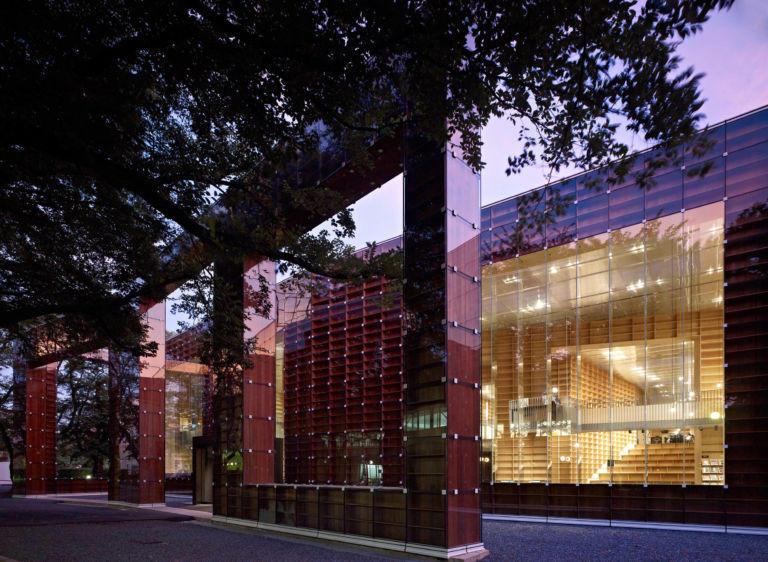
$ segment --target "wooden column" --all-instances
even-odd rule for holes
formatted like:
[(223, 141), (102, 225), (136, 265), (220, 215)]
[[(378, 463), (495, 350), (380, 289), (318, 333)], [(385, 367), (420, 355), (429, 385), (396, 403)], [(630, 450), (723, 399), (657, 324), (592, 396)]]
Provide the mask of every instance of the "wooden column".
[(165, 302), (143, 301), (140, 305), (140, 312), (148, 328), (148, 339), (157, 343), (157, 352), (154, 356), (130, 357), (109, 352), (110, 463), (110, 483), (108, 489), (108, 499), (138, 504), (165, 503), (165, 347)]
[[(273, 262), (251, 260), (246, 262), (244, 269), (243, 297), (245, 309), (255, 306), (258, 310), (267, 304), (270, 308), (266, 315), (249, 314), (244, 323), (244, 336), (255, 340), (255, 347), (249, 358), (250, 367), (245, 370), (243, 385), (243, 484), (274, 483), (275, 469), (275, 360), (276, 314), (275, 269)], [(269, 288), (268, 294), (261, 293), (262, 283), (266, 283)]]
[(26, 404), (25, 425), (26, 457), (25, 494), (30, 495), (56, 493), (56, 383), (57, 363), (52, 364), (26, 370), (26, 383), (25, 388)]
[(479, 178), (463, 160), (456, 143), (439, 144), (426, 139), (415, 130), (406, 132), (404, 147), (404, 306), (406, 318), (405, 361), (407, 541), (411, 551), (448, 557), (482, 551), (479, 466), (480, 446), (480, 310), (479, 228), (480, 224)]

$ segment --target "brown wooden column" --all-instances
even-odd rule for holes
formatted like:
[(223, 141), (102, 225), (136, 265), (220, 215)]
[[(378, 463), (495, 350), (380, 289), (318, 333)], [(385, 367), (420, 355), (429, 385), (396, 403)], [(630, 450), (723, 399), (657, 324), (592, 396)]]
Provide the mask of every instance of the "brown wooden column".
[(421, 549), (422, 553), (448, 557), (482, 550), (479, 467), (480, 445), (480, 308), (479, 231), (480, 221), (479, 178), (462, 160), (458, 147), (452, 143), (441, 145), (427, 140), (411, 129), (404, 142), (404, 306), (406, 317), (405, 360), (407, 540), (410, 551), (419, 552), (417, 544), (435, 547)]
[[(244, 323), (244, 337), (255, 338), (255, 349), (249, 357), (250, 367), (245, 370), (243, 384), (243, 484), (274, 483), (275, 469), (275, 361), (276, 315), (275, 270), (273, 262), (251, 260), (245, 263), (243, 288), (244, 307), (261, 307), (268, 303), (270, 309), (267, 315), (250, 314)], [(269, 294), (265, 295), (260, 293), (262, 281), (269, 285)]]
[(57, 364), (53, 363), (40, 367), (27, 369), (25, 389), (26, 403), (25, 428), (26, 455), (25, 494), (30, 495), (56, 493), (56, 382)]
[(140, 312), (148, 330), (148, 340), (157, 343), (157, 353), (153, 356), (131, 357), (109, 350), (109, 388), (110, 482), (108, 488), (108, 499), (138, 504), (165, 504), (165, 356), (165, 302), (143, 301), (140, 305)]
[(157, 343), (157, 352), (154, 357), (141, 357), (139, 367), (139, 403), (138, 500), (139, 504), (165, 503), (165, 367), (165, 330), (166, 326), (165, 301), (141, 303), (140, 310), (149, 329), (148, 339)]

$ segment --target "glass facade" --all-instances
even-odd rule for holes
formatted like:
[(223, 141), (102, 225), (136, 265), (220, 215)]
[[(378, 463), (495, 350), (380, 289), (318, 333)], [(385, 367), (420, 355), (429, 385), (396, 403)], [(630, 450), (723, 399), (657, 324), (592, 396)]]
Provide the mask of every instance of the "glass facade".
[(203, 413), (204, 389), (207, 369), (199, 363), (175, 361), (168, 359), (166, 363), (165, 401), (165, 477), (172, 475), (192, 475), (193, 459), (193, 438), (203, 434)]
[(483, 267), (483, 436), (489, 481), (573, 483), (723, 484), (723, 203), (720, 202), (494, 263)]
[(402, 311), (400, 294), (393, 293), (382, 279), (372, 279), (361, 285), (336, 285), (315, 277), (311, 297), (299, 298), (289, 292), (278, 296), (279, 313), (290, 322), (279, 325), (277, 355), (277, 386), (283, 389), (276, 407), (278, 443), (284, 443), (284, 456), (278, 459), (279, 467), (276, 481), (289, 483), (373, 486), (400, 486), (403, 482), (402, 437)]

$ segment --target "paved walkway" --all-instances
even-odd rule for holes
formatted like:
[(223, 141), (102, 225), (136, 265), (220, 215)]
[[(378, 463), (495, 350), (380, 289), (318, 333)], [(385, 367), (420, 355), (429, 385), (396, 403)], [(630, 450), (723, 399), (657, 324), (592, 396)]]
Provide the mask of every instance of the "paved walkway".
[(220, 526), (195, 520), (192, 516), (170, 511), (176, 508), (140, 509), (94, 503), (93, 499), (72, 497), (47, 500), (0, 497), (0, 560), (6, 559), (22, 561), (99, 561), (194, 560), (229, 561), (262, 560), (273, 562), (284, 561), (309, 561), (408, 560), (396, 554), (275, 534)]
[(64, 502), (82, 504), (89, 504), (97, 506), (120, 507), (148, 510), (187, 517), (200, 521), (209, 521), (212, 517), (212, 508), (211, 504), (193, 505), (191, 494), (177, 493), (166, 493), (166, 505), (136, 506), (132, 504), (123, 504), (119, 502), (109, 502), (106, 493), (88, 493), (86, 494), (66, 494), (31, 496), (26, 498), (45, 501)]
[[(189, 500), (182, 494), (169, 494), (169, 504), (182, 506), (141, 509), (106, 504), (100, 496), (82, 495), (45, 500), (9, 498), (0, 493), (0, 558), (22, 561), (54, 560), (58, 561), (79, 560), (266, 560), (270, 562), (316, 560), (414, 560), (394, 553), (353, 547), (254, 530), (225, 527), (198, 520), (206, 516), (184, 504)], [(484, 542), (491, 553), (486, 561), (515, 560), (531, 561), (596, 560), (676, 560), (742, 560), (749, 561), (768, 560), (768, 536), (730, 535), (712, 533), (485, 521), (483, 526)]]

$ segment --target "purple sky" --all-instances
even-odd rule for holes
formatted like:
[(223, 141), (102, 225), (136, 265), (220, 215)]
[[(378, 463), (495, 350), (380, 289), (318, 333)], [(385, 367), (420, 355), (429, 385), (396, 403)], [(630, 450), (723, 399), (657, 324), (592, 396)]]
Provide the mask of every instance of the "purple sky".
[[(696, 72), (706, 74), (700, 83), (705, 100), (702, 110), (706, 117), (702, 124), (712, 124), (768, 104), (768, 0), (737, 0), (730, 11), (716, 12), (704, 26), (702, 33), (686, 40), (677, 51), (683, 58), (682, 67), (693, 66)], [(482, 203), (487, 204), (534, 188), (546, 183), (546, 170), (531, 167), (512, 177), (507, 177), (504, 172), (508, 155), (516, 151), (514, 130), (506, 120), (496, 119), (483, 132), (483, 160), (487, 164), (482, 173)], [(402, 198), (402, 178), (398, 176), (353, 206), (358, 234), (350, 243), (359, 248), (372, 239), (379, 241), (401, 234)], [(636, 151), (645, 148), (641, 138), (631, 144)], [(561, 176), (571, 175), (578, 170), (565, 171)]]

